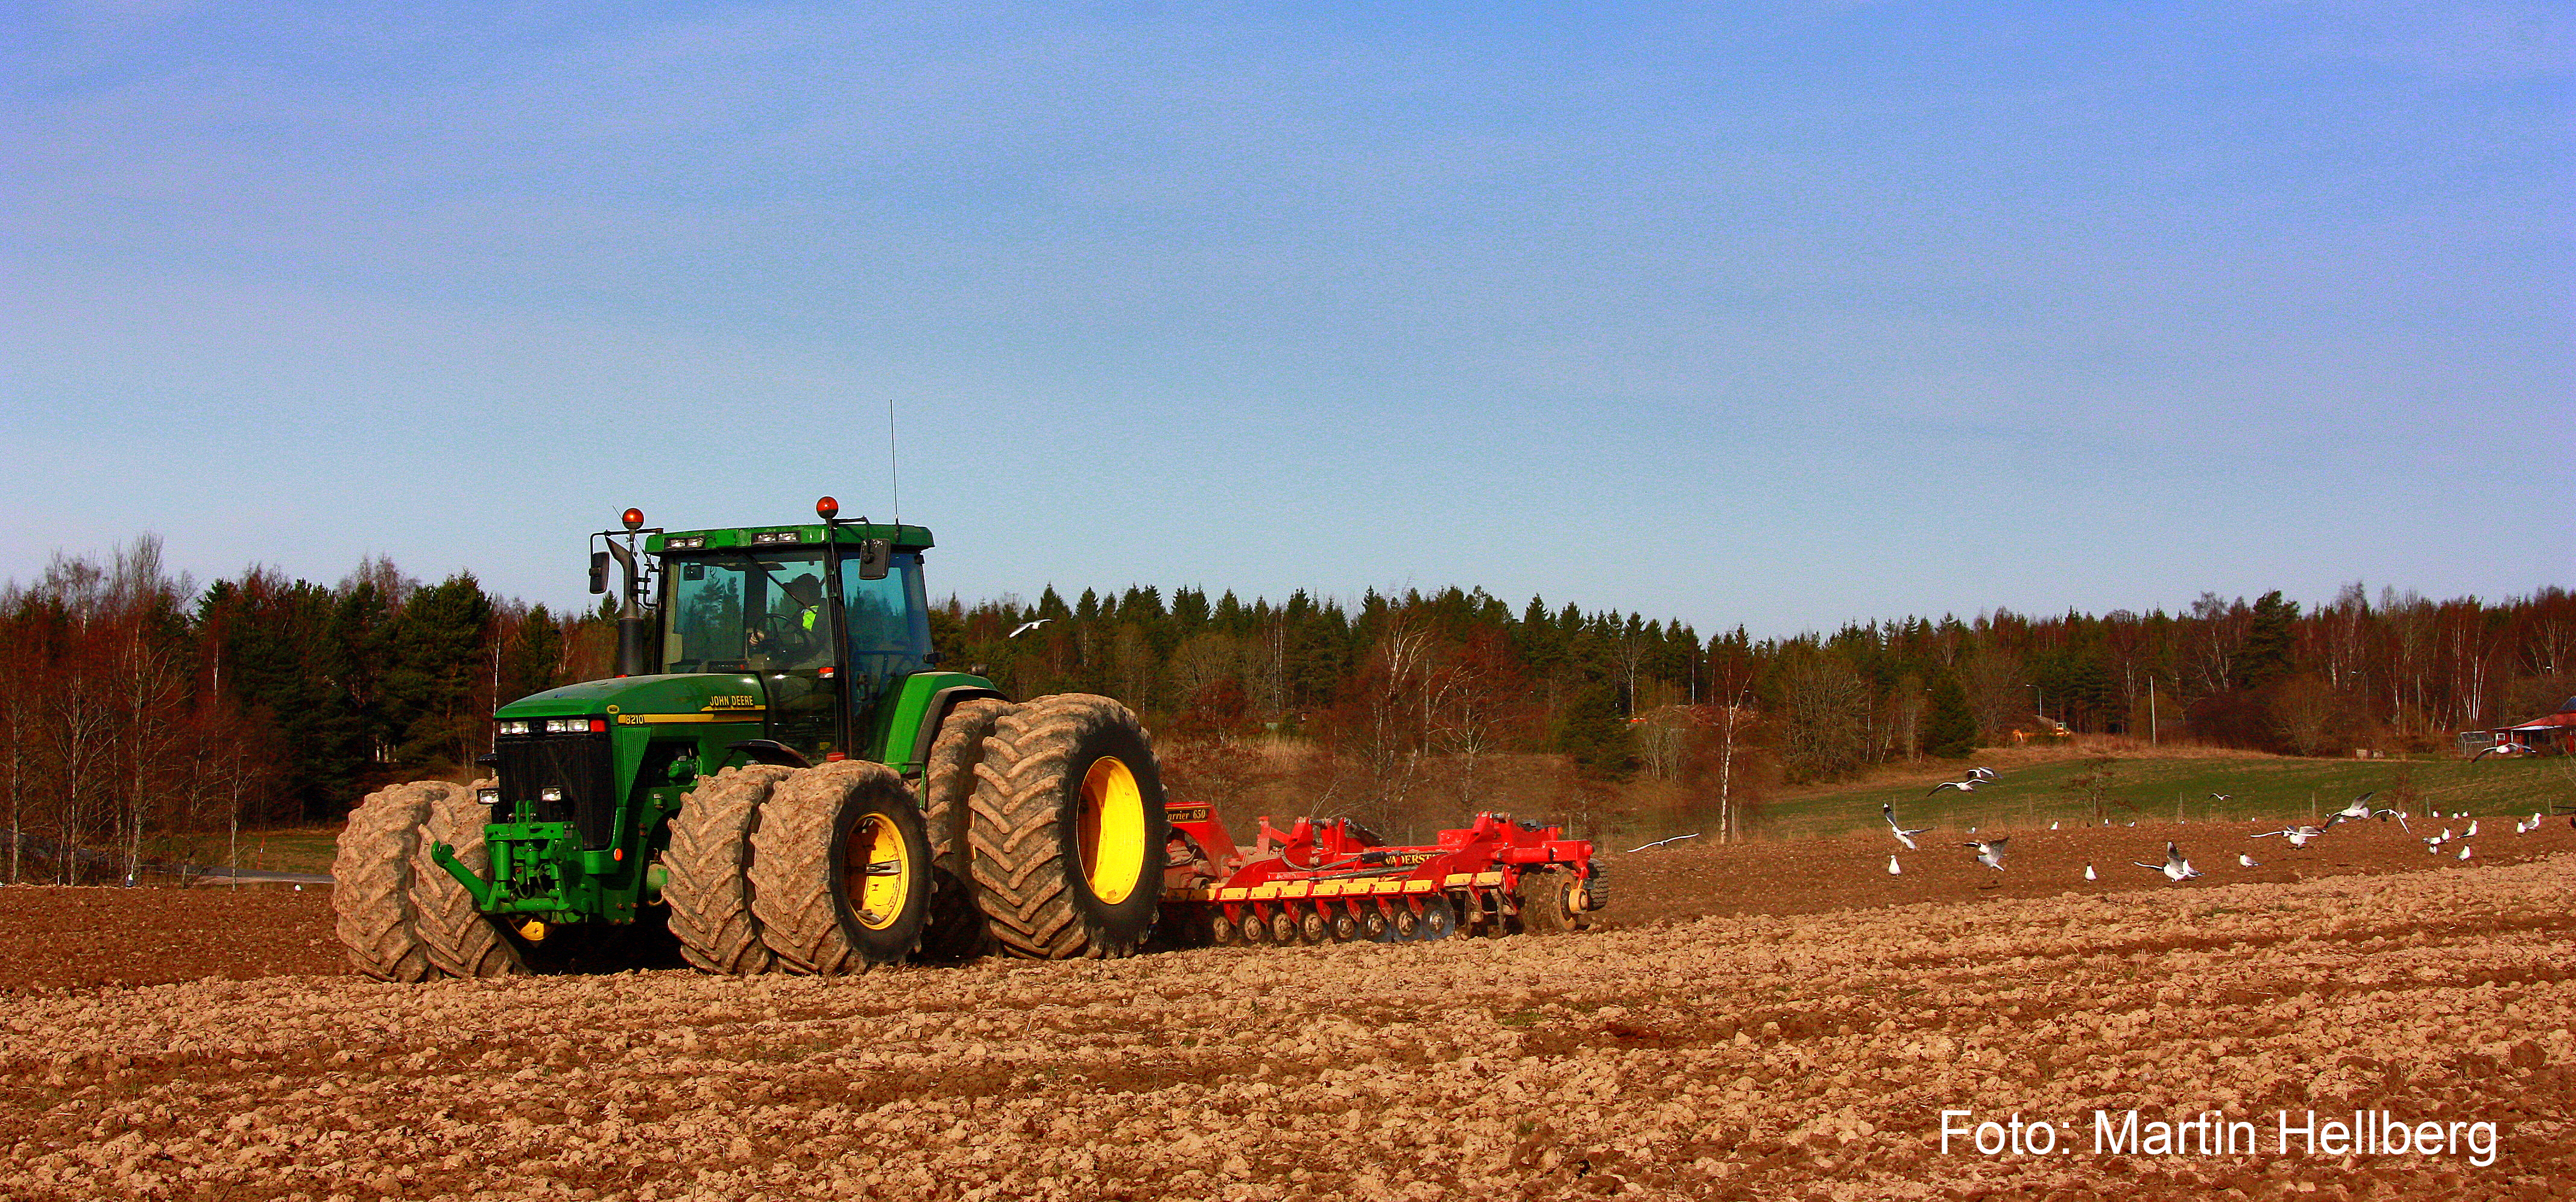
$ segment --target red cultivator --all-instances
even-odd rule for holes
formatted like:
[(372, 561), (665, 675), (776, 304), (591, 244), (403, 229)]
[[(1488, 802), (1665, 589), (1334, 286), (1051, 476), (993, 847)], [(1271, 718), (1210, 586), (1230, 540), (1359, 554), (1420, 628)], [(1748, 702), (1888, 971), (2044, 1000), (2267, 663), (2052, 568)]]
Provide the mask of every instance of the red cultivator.
[(1474, 935), (1576, 930), (1607, 904), (1607, 888), (1588, 841), (1565, 839), (1560, 828), (1513, 821), (1507, 814), (1483, 813), (1468, 828), (1443, 831), (1432, 846), (1390, 847), (1352, 819), (1300, 818), (1284, 833), (1262, 816), (1255, 846), (1239, 850), (1207, 806), (1173, 806), (1168, 811), (1173, 831), (1160, 929), (1184, 945), (1440, 939), (1461, 931)]

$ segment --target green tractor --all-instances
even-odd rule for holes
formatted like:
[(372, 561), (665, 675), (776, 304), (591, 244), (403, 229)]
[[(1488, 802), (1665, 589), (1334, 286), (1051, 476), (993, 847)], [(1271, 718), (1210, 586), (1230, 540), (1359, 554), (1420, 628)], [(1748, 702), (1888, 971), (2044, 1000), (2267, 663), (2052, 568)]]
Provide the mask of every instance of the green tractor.
[(976, 673), (943, 670), (932, 640), (921, 564), (932, 535), (922, 527), (843, 520), (826, 496), (813, 524), (665, 532), (627, 509), (622, 529), (592, 535), (591, 591), (607, 592), (612, 564), (623, 576), (616, 676), (533, 694), (498, 708), (489, 778), (470, 786), (424, 781), (379, 790), (352, 811), (335, 860), (337, 930), (360, 971), (385, 980), (491, 976), (633, 962), (637, 950), (671, 949), (705, 972), (843, 974), (910, 958), (959, 959), (991, 951), (1042, 958), (1127, 956), (1146, 939), (1161, 903), (1169, 826), (1151, 740), (1133, 713), (1111, 698), (1070, 693), (1014, 702)]

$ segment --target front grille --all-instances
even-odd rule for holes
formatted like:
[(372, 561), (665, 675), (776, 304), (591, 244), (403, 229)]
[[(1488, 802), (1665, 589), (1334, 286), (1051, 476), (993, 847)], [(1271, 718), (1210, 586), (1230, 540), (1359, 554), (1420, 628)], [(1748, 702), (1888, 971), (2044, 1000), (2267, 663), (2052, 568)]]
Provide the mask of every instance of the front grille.
[[(499, 741), (497, 751), (500, 788), (504, 804), (529, 803), (534, 821), (575, 823), (589, 849), (605, 848), (613, 835), (615, 796), (609, 737), (603, 733), (556, 736), (510, 737)], [(560, 789), (560, 801), (544, 801), (545, 789)]]

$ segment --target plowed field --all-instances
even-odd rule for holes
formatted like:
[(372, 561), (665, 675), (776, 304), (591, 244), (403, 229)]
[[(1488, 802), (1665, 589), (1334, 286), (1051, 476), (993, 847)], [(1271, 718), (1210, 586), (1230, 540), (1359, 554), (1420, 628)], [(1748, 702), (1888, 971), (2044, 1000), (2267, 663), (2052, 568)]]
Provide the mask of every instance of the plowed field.
[[(2492, 817), (2467, 864), (2377, 824), (2343, 828), (2301, 853), (2235, 825), (2016, 832), (2000, 875), (1937, 832), (1890, 877), (1885, 837), (1640, 853), (1614, 861), (1617, 925), (1578, 936), (1176, 953), (1102, 964), (1004, 963), (877, 972), (855, 980), (713, 979), (684, 972), (387, 987), (339, 971), (320, 893), (0, 889), (0, 1198), (869, 1197), (1236, 1198), (2576, 1196), (2576, 830), (2521, 836)], [(2389, 1121), (2445, 1124), (2441, 1151), (2347, 1154), (2322, 1126), (2361, 1111), (2382, 1139)], [(1980, 1154), (1975, 1123), (2049, 1123), (2053, 1150)], [(2171, 836), (2207, 875), (2173, 886), (2127, 862), (2158, 859)], [(2168, 1148), (2154, 1124), (2214, 1117)]]

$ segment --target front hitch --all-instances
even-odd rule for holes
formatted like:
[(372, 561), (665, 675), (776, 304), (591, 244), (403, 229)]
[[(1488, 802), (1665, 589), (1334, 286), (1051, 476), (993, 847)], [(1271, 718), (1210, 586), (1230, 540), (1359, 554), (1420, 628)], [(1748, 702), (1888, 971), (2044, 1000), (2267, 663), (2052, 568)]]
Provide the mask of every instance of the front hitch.
[(478, 910), (489, 910), (492, 898), (497, 891), (495, 886), (487, 882), (455, 857), (452, 847), (443, 842), (433, 842), (430, 858), (460, 883), (475, 900)]

